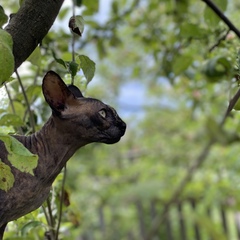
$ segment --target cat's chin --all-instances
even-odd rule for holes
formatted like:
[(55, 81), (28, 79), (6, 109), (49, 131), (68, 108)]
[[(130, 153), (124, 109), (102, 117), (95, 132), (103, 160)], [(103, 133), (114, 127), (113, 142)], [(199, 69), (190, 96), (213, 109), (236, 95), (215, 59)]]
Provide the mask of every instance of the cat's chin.
[(117, 137), (115, 138), (108, 139), (104, 139), (100, 142), (107, 144), (112, 144), (116, 143), (120, 141), (121, 137)]

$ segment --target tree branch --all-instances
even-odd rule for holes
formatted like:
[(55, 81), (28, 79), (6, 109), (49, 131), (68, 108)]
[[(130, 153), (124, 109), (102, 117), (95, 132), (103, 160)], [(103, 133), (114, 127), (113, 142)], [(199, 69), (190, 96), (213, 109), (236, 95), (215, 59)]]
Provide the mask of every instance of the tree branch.
[(46, 0), (42, 1), (36, 0), (25, 0), (23, 4), (17, 13), (13, 15), (5, 29), (9, 33), (10, 33), (13, 39), (13, 53), (15, 60), (15, 70), (27, 59), (37, 46), (42, 40), (48, 32), (58, 14), (64, 0)]

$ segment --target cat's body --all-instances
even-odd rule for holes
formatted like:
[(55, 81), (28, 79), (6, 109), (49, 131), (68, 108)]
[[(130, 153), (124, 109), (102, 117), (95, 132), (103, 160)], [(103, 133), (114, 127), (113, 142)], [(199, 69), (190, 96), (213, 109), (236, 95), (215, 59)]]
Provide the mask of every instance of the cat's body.
[[(54, 180), (66, 163), (69, 158), (81, 147), (92, 142), (100, 142), (110, 144), (118, 142), (125, 132), (126, 125), (119, 117), (114, 109), (98, 100), (90, 98), (84, 98), (81, 93), (76, 87), (72, 86), (68, 88), (56, 73), (51, 71), (46, 74), (43, 83), (43, 92), (46, 100), (54, 112), (50, 118), (40, 131), (27, 137), (25, 136), (13, 136), (34, 154), (37, 154), (39, 158), (37, 167), (34, 170), (34, 175), (23, 172), (12, 166), (8, 160), (8, 153), (3, 142), (0, 140), (0, 157), (1, 161), (11, 167), (11, 172), (13, 173), (15, 180), (13, 187), (7, 192), (0, 189), (0, 240), (5, 227), (8, 222), (16, 219), (36, 209), (41, 206), (48, 196), (52, 184)], [(0, 180), (3, 178), (0, 168)]]

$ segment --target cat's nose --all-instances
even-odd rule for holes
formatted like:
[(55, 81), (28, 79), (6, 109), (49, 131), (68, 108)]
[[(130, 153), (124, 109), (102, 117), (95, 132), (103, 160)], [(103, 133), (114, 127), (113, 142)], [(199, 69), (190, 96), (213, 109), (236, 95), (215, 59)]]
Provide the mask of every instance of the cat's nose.
[(122, 121), (120, 126), (121, 132), (122, 130), (122, 134), (123, 136), (126, 130), (126, 126), (127, 127), (126, 123)]

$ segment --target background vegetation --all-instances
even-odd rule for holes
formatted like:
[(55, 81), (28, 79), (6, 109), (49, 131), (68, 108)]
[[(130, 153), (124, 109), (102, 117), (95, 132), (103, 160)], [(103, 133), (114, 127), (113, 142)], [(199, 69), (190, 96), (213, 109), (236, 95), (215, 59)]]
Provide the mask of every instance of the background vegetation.
[[(181, 1), (157, 0), (114, 0), (110, 1), (76, 1), (74, 13), (82, 15), (85, 21), (85, 29), (82, 38), (75, 39), (75, 53), (86, 55), (96, 63), (96, 75), (86, 89), (87, 81), (80, 70), (75, 79), (75, 84), (80, 86), (86, 96), (92, 96), (113, 105), (128, 124), (127, 133), (120, 143), (112, 146), (93, 144), (81, 149), (68, 163), (63, 202), (62, 218), (59, 239), (107, 239), (111, 240), (152, 239), (239, 239), (239, 229), (240, 183), (239, 138), (240, 102), (236, 103), (233, 111), (227, 110), (230, 100), (239, 89), (239, 38), (212, 10), (205, 1), (185, 0)], [(50, 111), (43, 99), (41, 92), (41, 81), (45, 72), (50, 69), (55, 70), (70, 83), (71, 77), (66, 68), (59, 64), (59, 59), (70, 62), (72, 58), (71, 42), (73, 38), (68, 28), (69, 17), (73, 15), (72, 2), (66, 0), (53, 27), (29, 59), (18, 69), (29, 101), (37, 131), (49, 116)], [(6, 86), (13, 100), (9, 101), (3, 86), (1, 90), (0, 124), (2, 132), (16, 131), (20, 128), (23, 133), (32, 132), (30, 117), (18, 80), (13, 80)], [(5, 239), (43, 239), (51, 229), (45, 215), (49, 216), (47, 204), (42, 208), (8, 225)], [(54, 183), (50, 200), (52, 219), (52, 227), (56, 227), (60, 212), (62, 173)], [(236, 0), (215, 0), (214, 2), (233, 24), (238, 26), (239, 20), (240, 3)], [(7, 13), (16, 12), (19, 7), (17, 1), (7, 1), (3, 7)]]

